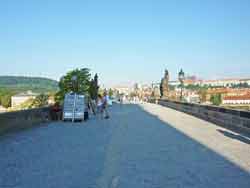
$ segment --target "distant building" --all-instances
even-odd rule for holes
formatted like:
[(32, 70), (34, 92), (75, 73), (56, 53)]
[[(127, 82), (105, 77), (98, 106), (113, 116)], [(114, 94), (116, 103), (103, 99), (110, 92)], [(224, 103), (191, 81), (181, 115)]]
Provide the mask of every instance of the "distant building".
[(133, 90), (134, 88), (133, 87), (123, 86), (116, 86), (111, 89), (113, 89), (117, 91), (118, 91), (119, 94), (129, 95)]
[(204, 86), (216, 86), (229, 87), (234, 85), (248, 83), (246, 84), (250, 85), (250, 79), (220, 79), (216, 80), (205, 80), (201, 81), (201, 85)]
[(55, 97), (53, 96), (49, 96), (48, 101), (49, 106), (50, 105), (55, 104)]
[(184, 97), (186, 101), (186, 102), (191, 103), (200, 103), (200, 98), (199, 94), (198, 94), (195, 92), (189, 92), (185, 95), (187, 96), (184, 96)]
[(239, 80), (241, 84), (247, 83), (250, 87), (250, 79), (241, 79)]
[(25, 102), (31, 99), (35, 99), (39, 94), (31, 92), (33, 91), (28, 91), (25, 93), (20, 93), (11, 97), (11, 107), (14, 108), (12, 107), (17, 107), (24, 103)]
[(215, 88), (211, 89), (208, 89), (206, 92), (206, 101), (210, 101), (211, 97), (214, 95), (221, 95), (222, 99), (225, 95), (226, 97), (230, 90), (232, 89), (226, 88)]
[(169, 85), (174, 86), (179, 86), (180, 84), (180, 82), (178, 81), (169, 81)]
[(211, 89), (208, 89), (206, 92), (206, 101), (210, 101), (212, 95), (215, 95), (220, 94), (222, 98), (222, 99), (226, 97), (232, 97), (236, 96), (234, 97), (246, 96), (250, 94), (250, 89), (246, 88), (239, 89), (229, 88), (215, 88)]
[(248, 95), (250, 93), (250, 89), (249, 88), (245, 88), (237, 89), (227, 88), (228, 92), (227, 91), (227, 96), (241, 96)]
[(238, 96), (227, 96), (223, 98), (222, 103), (224, 105), (250, 105), (250, 94), (246, 95)]
[[(186, 76), (183, 82), (185, 86), (192, 85), (206, 86), (215, 87), (230, 87), (234, 85), (243, 84), (248, 84), (250, 87), (250, 78), (248, 79), (225, 79), (207, 80), (203, 80), (196, 78), (198, 77), (192, 76), (188, 76), (187, 78)], [(181, 83), (177, 80), (178, 81), (169, 81), (169, 85), (174, 86), (179, 86), (180, 84)]]
[(142, 89), (142, 85), (138, 83), (135, 83), (133, 89), (134, 91), (141, 90)]
[[(184, 89), (182, 94), (184, 99), (184, 101), (188, 102), (189, 103), (200, 103), (200, 96), (198, 92), (199, 91), (187, 90), (189, 89)], [(171, 96), (170, 99), (173, 100), (180, 100), (181, 94), (181, 90), (180, 88), (176, 88), (175, 90), (171, 92)]]
[(192, 85), (200, 85), (201, 82), (202, 81), (196, 78), (198, 77), (194, 76), (186, 76), (183, 82), (185, 86)]
[(7, 110), (7, 109), (0, 105), (0, 113), (6, 112)]

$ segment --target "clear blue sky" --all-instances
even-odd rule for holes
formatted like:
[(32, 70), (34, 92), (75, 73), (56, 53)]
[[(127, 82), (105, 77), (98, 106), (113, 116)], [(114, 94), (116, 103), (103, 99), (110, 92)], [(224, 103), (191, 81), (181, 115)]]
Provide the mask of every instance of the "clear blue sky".
[(68, 71), (74, 68), (87, 67), (93, 71), (99, 73), (104, 84), (112, 84), (125, 83), (133, 81), (148, 82), (160, 80), (165, 68), (169, 69), (171, 78), (175, 79), (179, 69), (183, 68), (186, 73), (208, 79), (227, 77), (250, 77), (250, 0), (139, 0), (91, 0), (87, 1), (81, 0), (1, 0), (0, 5), (0, 62), (1, 68), (0, 75), (21, 75), (44, 76), (57, 79)]

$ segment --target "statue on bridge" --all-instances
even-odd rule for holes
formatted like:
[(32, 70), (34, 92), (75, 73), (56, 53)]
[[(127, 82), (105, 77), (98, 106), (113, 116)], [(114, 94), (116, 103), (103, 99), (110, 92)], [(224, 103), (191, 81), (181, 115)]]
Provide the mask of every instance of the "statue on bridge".
[(160, 86), (160, 92), (161, 98), (168, 98), (169, 90), (169, 73), (167, 69), (165, 70), (165, 74), (161, 81)]

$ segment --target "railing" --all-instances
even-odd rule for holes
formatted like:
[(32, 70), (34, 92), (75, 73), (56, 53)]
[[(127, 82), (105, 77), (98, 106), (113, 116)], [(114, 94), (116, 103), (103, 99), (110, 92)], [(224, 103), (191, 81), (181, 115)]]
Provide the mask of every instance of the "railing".
[(13, 112), (9, 112), (0, 114), (0, 135), (5, 134), (3, 133), (11, 132), (27, 128), (31, 127), (36, 126), (44, 122), (46, 122), (50, 120), (50, 107), (43, 107), (45, 108), (40, 108), (25, 110), (17, 111)]
[(227, 128), (229, 128), (238, 131), (243, 131), (249, 133), (250, 133), (250, 112), (241, 110), (236, 110), (228, 109), (220, 107), (204, 105), (180, 102), (175, 101), (163, 100), (159, 99), (161, 100), (153, 101), (163, 106), (169, 107), (176, 110), (181, 111), (194, 116)]

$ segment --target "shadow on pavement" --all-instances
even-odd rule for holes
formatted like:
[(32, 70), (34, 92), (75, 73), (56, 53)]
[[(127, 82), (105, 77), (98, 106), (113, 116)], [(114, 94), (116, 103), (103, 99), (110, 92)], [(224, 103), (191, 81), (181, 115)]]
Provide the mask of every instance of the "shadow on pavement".
[(224, 135), (228, 137), (242, 142), (248, 144), (250, 144), (250, 139), (247, 138), (238, 134), (231, 133), (231, 132), (219, 129), (217, 129), (217, 131)]
[[(152, 171), (151, 178), (144, 176), (149, 185), (144, 187), (151, 187), (156, 184), (160, 187), (249, 187), (250, 183), (250, 173), (245, 169), (243, 169), (220, 154), (179, 131), (170, 124), (160, 120), (158, 116), (152, 114), (146, 111), (141, 107), (137, 105), (127, 105), (127, 108), (131, 110), (130, 116), (134, 123), (134, 129), (132, 134), (138, 137), (143, 137), (137, 135), (144, 135), (143, 141), (147, 148), (143, 151), (144, 147), (137, 147), (138, 151), (140, 157), (137, 158), (140, 168), (145, 169), (140, 171), (142, 172), (151, 169)], [(148, 163), (142, 163), (143, 159), (147, 153), (151, 154), (146, 157), (152, 155), (154, 160), (148, 160)], [(127, 144), (131, 147), (135, 147), (137, 140), (132, 138), (131, 136)], [(154, 172), (151, 165), (157, 163), (158, 168)], [(134, 173), (134, 177), (143, 175)], [(133, 179), (131, 175), (130, 184)], [(144, 166), (140, 166), (140, 164), (144, 164)], [(134, 149), (134, 154), (137, 153)], [(136, 186), (136, 182), (135, 184), (132, 186)]]
[(47, 126), (17, 133), (10, 137), (6, 137), (0, 141), (0, 187), (39, 188), (50, 188), (55, 187), (66, 188), (70, 187), (107, 188), (165, 188), (169, 187), (174, 188), (184, 187), (211, 188), (232, 188), (236, 187), (245, 188), (249, 188), (250, 182), (250, 174), (224, 157), (198, 142), (182, 133), (167, 123), (162, 121), (157, 117), (144, 110), (140, 106), (132, 104), (125, 104), (123, 105), (115, 105), (110, 109), (111, 117), (109, 120), (102, 120), (92, 117), (90, 121), (84, 122), (84, 126), (75, 126), (71, 123), (56, 122)]

